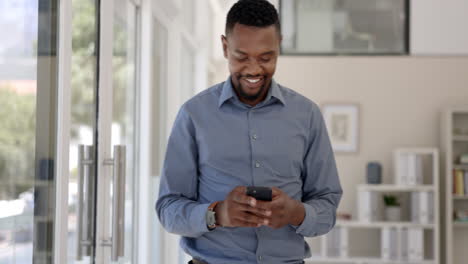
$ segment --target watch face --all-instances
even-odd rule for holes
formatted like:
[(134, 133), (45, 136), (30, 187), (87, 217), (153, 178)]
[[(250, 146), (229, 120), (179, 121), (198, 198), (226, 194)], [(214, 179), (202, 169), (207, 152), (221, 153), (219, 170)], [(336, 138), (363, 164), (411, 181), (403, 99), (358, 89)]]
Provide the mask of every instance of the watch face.
[(214, 227), (216, 223), (215, 214), (215, 213), (216, 212), (208, 211), (206, 215), (207, 226), (212, 227)]

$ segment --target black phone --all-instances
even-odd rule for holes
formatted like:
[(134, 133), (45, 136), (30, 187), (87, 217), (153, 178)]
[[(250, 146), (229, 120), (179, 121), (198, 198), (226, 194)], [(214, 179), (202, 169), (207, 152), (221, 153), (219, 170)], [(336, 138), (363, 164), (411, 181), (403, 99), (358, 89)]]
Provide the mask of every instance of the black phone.
[(246, 190), (246, 194), (249, 196), (253, 197), (257, 200), (266, 201), (271, 201), (272, 199), (272, 189), (269, 187), (262, 187), (252, 186), (248, 186)]

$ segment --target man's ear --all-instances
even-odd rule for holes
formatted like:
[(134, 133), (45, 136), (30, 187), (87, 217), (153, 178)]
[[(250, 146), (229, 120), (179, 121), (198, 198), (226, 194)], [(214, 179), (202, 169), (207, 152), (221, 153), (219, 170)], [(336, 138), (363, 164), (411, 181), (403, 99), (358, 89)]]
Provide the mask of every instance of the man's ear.
[(228, 46), (227, 48), (228, 43), (227, 42), (227, 38), (223, 35), (221, 35), (222, 46), (223, 50), (224, 57), (227, 59), (228, 58), (227, 55), (227, 50)]

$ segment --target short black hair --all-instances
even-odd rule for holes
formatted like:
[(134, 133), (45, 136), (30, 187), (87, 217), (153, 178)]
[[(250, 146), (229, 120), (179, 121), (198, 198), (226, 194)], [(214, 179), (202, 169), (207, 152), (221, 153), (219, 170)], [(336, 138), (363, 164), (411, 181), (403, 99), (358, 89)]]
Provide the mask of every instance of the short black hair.
[(234, 4), (229, 11), (227, 16), (225, 32), (226, 36), (232, 31), (236, 23), (249, 26), (260, 27), (267, 27), (273, 25), (275, 25), (276, 28), (279, 35), (281, 30), (280, 23), (278, 13), (274, 6), (266, 0), (240, 0)]

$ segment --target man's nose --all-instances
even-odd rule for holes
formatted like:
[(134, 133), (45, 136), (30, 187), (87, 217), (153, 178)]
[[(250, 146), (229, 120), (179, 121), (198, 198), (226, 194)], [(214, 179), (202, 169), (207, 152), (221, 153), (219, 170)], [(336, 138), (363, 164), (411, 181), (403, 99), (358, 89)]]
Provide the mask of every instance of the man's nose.
[(262, 69), (259, 64), (256, 60), (251, 60), (248, 64), (245, 70), (245, 75), (255, 76), (262, 75), (263, 70)]

